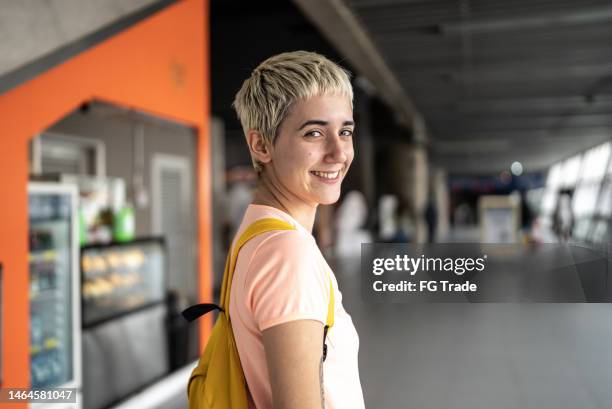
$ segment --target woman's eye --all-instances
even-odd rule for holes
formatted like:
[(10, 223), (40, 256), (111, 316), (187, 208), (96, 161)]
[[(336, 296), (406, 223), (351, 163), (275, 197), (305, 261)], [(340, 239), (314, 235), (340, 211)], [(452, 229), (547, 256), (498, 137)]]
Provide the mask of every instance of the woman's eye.
[(322, 135), (321, 131), (313, 130), (306, 133), (305, 136), (312, 137), (317, 137)]
[(340, 136), (351, 136), (353, 135), (353, 131), (349, 129), (344, 129), (346, 130), (342, 130), (340, 134), (342, 135)]

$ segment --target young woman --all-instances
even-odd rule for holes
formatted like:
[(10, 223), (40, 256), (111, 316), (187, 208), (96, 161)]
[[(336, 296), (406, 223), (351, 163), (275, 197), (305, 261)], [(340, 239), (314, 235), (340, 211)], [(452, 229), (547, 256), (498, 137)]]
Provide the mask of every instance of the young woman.
[[(352, 109), (353, 92), (347, 72), (323, 56), (310, 52), (298, 51), (274, 56), (261, 63), (244, 83), (235, 98), (234, 106), (243, 127), (251, 157), (259, 178), (254, 201), (247, 209), (236, 238), (256, 220), (271, 217), (290, 223), (295, 229), (264, 233), (247, 242), (240, 250), (231, 286), (230, 317), (242, 366), (254, 407), (262, 409), (364, 408), (358, 369), (359, 339), (351, 319), (342, 306), (342, 297), (335, 277), (321, 254), (311, 233), (318, 205), (335, 203), (339, 198), (341, 184), (354, 157), (353, 142), (354, 123)], [(334, 293), (334, 325), (326, 335), (327, 355), (323, 362), (324, 326), (326, 322), (331, 291), (330, 282)]]

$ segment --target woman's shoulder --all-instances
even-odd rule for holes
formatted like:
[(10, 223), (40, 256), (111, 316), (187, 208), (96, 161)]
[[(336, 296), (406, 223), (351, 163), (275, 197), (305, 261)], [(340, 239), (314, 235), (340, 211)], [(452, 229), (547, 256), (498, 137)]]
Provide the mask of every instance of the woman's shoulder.
[(315, 243), (312, 236), (298, 229), (291, 230), (274, 230), (261, 234), (260, 240), (257, 240), (253, 249), (253, 254), (261, 255), (265, 253), (280, 253), (290, 257), (299, 257), (307, 254), (311, 256)]
[(328, 303), (329, 281), (317, 255), (316, 246), (308, 235), (298, 230), (284, 230), (264, 233), (258, 242), (254, 242), (248, 262), (245, 258), (243, 293), (244, 304), (257, 324), (260, 331), (277, 324), (299, 319), (314, 319), (325, 323)]
[(282, 271), (300, 273), (320, 269), (320, 261), (318, 248), (312, 235), (301, 229), (297, 228), (290, 230), (274, 230), (262, 233), (245, 244), (240, 252), (238, 268), (245, 268), (247, 277), (253, 278), (268, 274), (278, 274)]

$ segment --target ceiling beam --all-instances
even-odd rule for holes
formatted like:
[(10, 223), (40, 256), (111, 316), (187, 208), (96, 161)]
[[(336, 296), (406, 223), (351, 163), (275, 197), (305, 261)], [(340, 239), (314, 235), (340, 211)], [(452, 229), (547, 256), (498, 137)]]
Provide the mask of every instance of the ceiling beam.
[(598, 8), (579, 10), (571, 10), (559, 13), (536, 16), (528, 16), (514, 17), (499, 19), (491, 19), (473, 20), (465, 22), (442, 23), (439, 30), (445, 35), (459, 35), (463, 33), (480, 34), (486, 34), (504, 31), (520, 31), (543, 28), (551, 28), (559, 26), (584, 25), (599, 23), (606, 23), (612, 21), (612, 7), (607, 6)]
[[(381, 97), (395, 112), (399, 123), (409, 128), (414, 128), (415, 124), (423, 123), (421, 115), (385, 61), (377, 48), (351, 10), (342, 0), (292, 0), (304, 14), (353, 66), (357, 71), (371, 82)], [(420, 136), (424, 139), (425, 135)]]

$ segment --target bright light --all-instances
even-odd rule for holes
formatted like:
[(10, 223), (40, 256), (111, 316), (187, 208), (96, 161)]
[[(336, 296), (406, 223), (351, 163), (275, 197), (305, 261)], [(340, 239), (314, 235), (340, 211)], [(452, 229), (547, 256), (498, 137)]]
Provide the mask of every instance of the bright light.
[(516, 161), (512, 163), (511, 168), (511, 172), (516, 176), (520, 176), (523, 172), (523, 167), (521, 163), (517, 161)]

